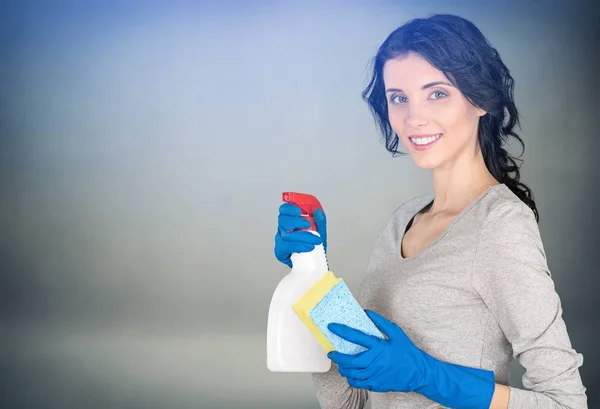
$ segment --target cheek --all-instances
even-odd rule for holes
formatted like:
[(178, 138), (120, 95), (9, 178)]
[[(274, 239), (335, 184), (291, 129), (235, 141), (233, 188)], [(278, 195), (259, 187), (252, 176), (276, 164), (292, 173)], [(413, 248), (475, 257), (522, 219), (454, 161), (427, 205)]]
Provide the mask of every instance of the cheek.
[[(460, 131), (465, 124), (468, 113), (465, 107), (451, 103), (438, 103), (425, 106), (420, 110), (419, 115), (428, 125), (428, 131), (439, 131), (451, 133), (453, 130)], [(406, 124), (408, 110), (403, 107), (388, 107), (387, 113), (390, 125), (394, 132), (402, 138)]]
[(439, 103), (438, 106), (433, 107), (430, 111), (430, 118), (444, 128), (448, 127), (449, 128), (453, 127), (456, 122), (459, 122), (459, 120), (463, 115), (457, 107), (450, 103)]
[(397, 109), (391, 108), (393, 109), (388, 109), (388, 117), (390, 125), (394, 131), (401, 137), (403, 133), (403, 129), (405, 122), (405, 116), (401, 109)]
[(452, 116), (448, 116), (445, 120), (445, 124), (447, 128), (454, 133), (458, 135), (462, 135), (465, 139), (469, 139), (471, 135), (476, 128), (478, 123), (479, 117), (475, 116), (467, 110), (462, 109), (456, 111)]

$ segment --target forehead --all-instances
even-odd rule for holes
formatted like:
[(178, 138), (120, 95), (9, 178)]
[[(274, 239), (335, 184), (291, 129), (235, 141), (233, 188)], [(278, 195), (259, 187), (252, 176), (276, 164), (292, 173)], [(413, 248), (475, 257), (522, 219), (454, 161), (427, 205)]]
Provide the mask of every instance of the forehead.
[(384, 64), (383, 71), (383, 78), (386, 88), (417, 89), (425, 84), (436, 81), (448, 81), (443, 73), (433, 66), (426, 60), (418, 54), (410, 53), (409, 54), (389, 60)]

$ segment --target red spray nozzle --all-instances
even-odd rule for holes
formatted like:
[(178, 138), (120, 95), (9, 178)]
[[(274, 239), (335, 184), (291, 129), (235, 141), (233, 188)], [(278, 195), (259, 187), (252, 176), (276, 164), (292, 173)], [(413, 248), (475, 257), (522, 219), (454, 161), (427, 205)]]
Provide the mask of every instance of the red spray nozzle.
[(303, 193), (291, 192), (283, 192), (282, 199), (284, 202), (293, 204), (299, 207), (302, 211), (302, 216), (310, 222), (311, 226), (306, 229), (316, 231), (316, 225), (314, 219), (314, 212), (318, 209), (323, 210), (322, 206), (316, 197), (312, 195)]

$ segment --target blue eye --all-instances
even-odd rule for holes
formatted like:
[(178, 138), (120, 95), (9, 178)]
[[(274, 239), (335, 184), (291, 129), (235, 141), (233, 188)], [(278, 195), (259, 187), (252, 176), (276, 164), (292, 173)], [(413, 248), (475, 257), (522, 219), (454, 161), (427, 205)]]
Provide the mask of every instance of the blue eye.
[[(390, 98), (390, 102), (393, 104), (403, 104), (407, 102), (407, 97), (399, 95), (395, 95)], [(430, 95), (435, 97), (430, 99), (436, 100), (441, 99), (447, 96), (446, 92), (440, 91), (435, 91)]]
[[(405, 102), (406, 99), (407, 98), (399, 95), (395, 95), (389, 100), (393, 103), (396, 104), (400, 104)], [(398, 101), (399, 98), (403, 98), (404, 100), (401, 102)]]

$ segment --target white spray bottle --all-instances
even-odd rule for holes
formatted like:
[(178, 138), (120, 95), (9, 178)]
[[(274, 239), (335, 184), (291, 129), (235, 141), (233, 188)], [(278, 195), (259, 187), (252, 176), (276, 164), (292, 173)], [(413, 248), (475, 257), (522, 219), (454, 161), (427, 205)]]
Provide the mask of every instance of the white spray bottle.
[[(320, 373), (329, 371), (331, 364), (326, 352), (307, 327), (294, 312), (292, 305), (298, 300), (318, 281), (328, 272), (328, 266), (323, 244), (318, 244), (311, 252), (295, 253), (291, 254), (292, 269), (279, 283), (273, 295), (269, 309), (267, 331), (267, 365), (269, 370), (273, 372), (301, 372)], [(285, 202), (294, 204), (302, 209), (302, 216), (311, 222), (311, 227), (305, 229), (318, 236), (313, 216), (315, 210), (323, 208), (318, 200), (312, 195), (292, 192), (284, 192), (281, 199)]]

